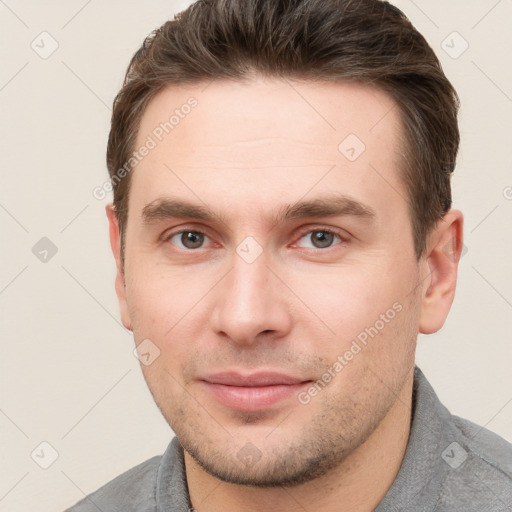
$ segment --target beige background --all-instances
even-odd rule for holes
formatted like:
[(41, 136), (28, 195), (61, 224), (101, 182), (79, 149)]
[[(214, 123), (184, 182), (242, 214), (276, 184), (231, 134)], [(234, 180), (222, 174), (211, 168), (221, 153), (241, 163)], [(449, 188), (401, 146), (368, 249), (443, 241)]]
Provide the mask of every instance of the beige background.
[[(114, 267), (108, 243), (104, 203), (93, 198), (92, 189), (106, 181), (104, 158), (112, 102), (131, 56), (148, 33), (189, 3), (173, 1), (80, 0), (35, 2), (26, 0), (1, 0), (0, 5), (0, 68), (1, 150), (0, 226), (2, 239), (0, 274), (1, 383), (0, 406), (1, 451), (0, 510), (14, 512), (62, 510), (126, 469), (154, 455), (162, 453), (172, 435), (153, 402), (132, 352), (131, 335), (121, 326), (113, 287)], [(441, 333), (420, 339), (418, 362), (446, 405), (455, 413), (490, 428), (512, 442), (512, 146), (510, 138), (512, 131), (512, 2), (508, 0), (451, 1), (403, 0), (397, 2), (432, 45), (461, 96), (462, 147), (454, 180), (454, 205), (466, 212), (465, 241), (468, 250), (461, 262), (459, 287), (450, 318)], [(43, 264), (31, 250), (42, 237), (50, 238), (58, 251)], [(33, 40), (40, 54), (58, 43), (56, 51), (44, 60), (31, 46)], [(47, 470), (39, 466), (52, 462), (52, 449), (39, 443), (48, 442), (59, 456)]]

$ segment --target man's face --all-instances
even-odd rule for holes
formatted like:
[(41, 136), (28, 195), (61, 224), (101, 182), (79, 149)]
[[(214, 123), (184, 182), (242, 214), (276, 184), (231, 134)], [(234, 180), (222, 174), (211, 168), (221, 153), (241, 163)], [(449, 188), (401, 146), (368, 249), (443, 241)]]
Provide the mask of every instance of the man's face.
[[(387, 94), (366, 86), (340, 83), (318, 84), (254, 79), (246, 84), (224, 81), (165, 90), (152, 100), (143, 115), (135, 149), (145, 144), (149, 135), (157, 144), (132, 172), (124, 272), (125, 288), (119, 292), (124, 324), (132, 327), (136, 343), (145, 342), (158, 357), (142, 370), (156, 403), (188, 453), (211, 474), (231, 482), (268, 486), (302, 482), (326, 472), (363, 443), (398, 403), (405, 383), (411, 380), (421, 304), (420, 268), (415, 256), (406, 189), (398, 171), (402, 165), (399, 112)], [(178, 109), (181, 115), (168, 135), (155, 130)], [(180, 109), (192, 95), (198, 103), (194, 108)], [(181, 202), (207, 213), (199, 219)]]

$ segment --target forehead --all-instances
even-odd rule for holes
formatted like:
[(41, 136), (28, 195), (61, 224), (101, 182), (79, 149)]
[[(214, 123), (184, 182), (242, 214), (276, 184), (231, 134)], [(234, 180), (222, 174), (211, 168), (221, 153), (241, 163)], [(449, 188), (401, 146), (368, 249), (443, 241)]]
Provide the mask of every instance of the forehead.
[(256, 77), (245, 82), (224, 80), (198, 84), (168, 87), (152, 99), (142, 116), (137, 136), (136, 148), (142, 147), (150, 138), (155, 145), (132, 172), (132, 189), (147, 203), (167, 191), (193, 196), (193, 190), (212, 196), (212, 200), (237, 199), (237, 193), (245, 193), (247, 201), (258, 198), (260, 205), (270, 209), (279, 197), (293, 201), (309, 190), (324, 191), (343, 188), (350, 194), (382, 195), (385, 180), (392, 186), (388, 192), (391, 197), (399, 190), (405, 195), (398, 171), (401, 164), (401, 128), (399, 113), (391, 97), (377, 88), (355, 83), (337, 82), (308, 82)]
[[(363, 140), (389, 133), (390, 126), (399, 129), (398, 113), (393, 100), (387, 93), (373, 86), (347, 82), (327, 82), (295, 81), (288, 79), (267, 79), (258, 76), (246, 81), (218, 80), (208, 83), (168, 87), (156, 95), (146, 108), (140, 123), (138, 141), (146, 134), (150, 133), (162, 123), (168, 122), (177, 110), (171, 122), (173, 135), (180, 134), (180, 143), (191, 136), (194, 143), (204, 145), (243, 142), (250, 138), (283, 136), (300, 144), (306, 142), (324, 145), (336, 143), (346, 133), (356, 133)], [(198, 106), (188, 108), (187, 103), (191, 101), (192, 97)], [(376, 129), (386, 117), (383, 128)], [(172, 146), (172, 136), (166, 142)], [(176, 150), (180, 149), (176, 143)]]

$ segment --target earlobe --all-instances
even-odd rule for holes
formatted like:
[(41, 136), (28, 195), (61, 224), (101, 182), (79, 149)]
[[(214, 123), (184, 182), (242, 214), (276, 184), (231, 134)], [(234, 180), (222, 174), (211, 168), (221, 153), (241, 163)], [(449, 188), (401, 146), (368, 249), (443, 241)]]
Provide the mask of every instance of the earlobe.
[(106, 205), (106, 212), (109, 224), (109, 235), (111, 247), (116, 264), (116, 269), (115, 288), (118, 299), (120, 310), (122, 323), (127, 330), (132, 330), (132, 326), (127, 303), (126, 292), (124, 262), (121, 253), (121, 246), (119, 222), (113, 205), (110, 203)]
[(424, 266), (421, 312), (419, 329), (422, 334), (429, 334), (436, 332), (443, 326), (453, 301), (455, 292), (458, 266), (463, 246), (463, 214), (457, 210), (450, 210), (430, 233), (428, 237), (426, 254), (423, 258)]

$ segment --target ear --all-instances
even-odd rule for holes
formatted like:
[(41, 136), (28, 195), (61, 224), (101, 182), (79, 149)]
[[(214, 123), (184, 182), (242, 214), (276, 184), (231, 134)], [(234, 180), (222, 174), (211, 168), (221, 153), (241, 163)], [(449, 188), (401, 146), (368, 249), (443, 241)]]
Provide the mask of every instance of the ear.
[(423, 274), (422, 301), (420, 318), (419, 331), (424, 334), (436, 333), (443, 325), (451, 307), (455, 293), (458, 265), (463, 247), (463, 214), (457, 210), (449, 210), (428, 236), (426, 253), (423, 257)]
[(119, 223), (113, 204), (110, 203), (106, 205), (106, 212), (109, 224), (109, 230), (110, 242), (116, 265), (116, 271), (115, 288), (119, 303), (122, 323), (127, 330), (132, 330), (132, 327), (126, 299), (126, 292), (124, 272), (124, 263), (121, 256), (121, 247)]

